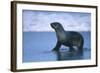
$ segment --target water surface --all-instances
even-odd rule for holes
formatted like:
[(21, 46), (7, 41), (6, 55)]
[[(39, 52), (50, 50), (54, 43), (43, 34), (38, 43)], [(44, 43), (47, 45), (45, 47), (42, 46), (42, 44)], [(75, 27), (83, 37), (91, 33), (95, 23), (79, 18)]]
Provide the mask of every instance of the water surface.
[(55, 52), (51, 51), (54, 47), (56, 44), (56, 40), (57, 42), (56, 36), (54, 32), (23, 32), (23, 62), (39, 62), (43, 61), (41, 62), (45, 61), (43, 62), (48, 61), (54, 61), (69, 60), (74, 60), (91, 59), (91, 43), (90, 45), (91, 39), (91, 33), (89, 32), (80, 32), (84, 38), (84, 47), (83, 54), (76, 53), (70, 52), (67, 50), (70, 48), (63, 46), (61, 46), (61, 50), (59, 52)]

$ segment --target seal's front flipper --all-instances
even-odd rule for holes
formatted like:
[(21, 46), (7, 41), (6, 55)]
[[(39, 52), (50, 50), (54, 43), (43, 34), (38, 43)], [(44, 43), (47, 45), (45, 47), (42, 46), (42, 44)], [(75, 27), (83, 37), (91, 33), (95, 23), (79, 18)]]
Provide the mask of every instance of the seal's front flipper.
[(52, 51), (59, 51), (60, 46), (61, 48), (61, 43), (59, 42), (58, 41), (55, 47), (55, 49), (54, 47)]

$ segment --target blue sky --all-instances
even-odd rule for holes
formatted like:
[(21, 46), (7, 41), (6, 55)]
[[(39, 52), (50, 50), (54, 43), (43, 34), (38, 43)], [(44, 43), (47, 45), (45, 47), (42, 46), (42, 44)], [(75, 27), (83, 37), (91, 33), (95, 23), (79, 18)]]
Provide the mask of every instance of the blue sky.
[(58, 11), (60, 12), (52, 11), (41, 11), (27, 10), (23, 10), (22, 23), (23, 21), (23, 31), (55, 31), (51, 28), (50, 23), (54, 22), (58, 22), (61, 23), (66, 31), (90, 31), (91, 27), (91, 13), (74, 12), (62, 12)]

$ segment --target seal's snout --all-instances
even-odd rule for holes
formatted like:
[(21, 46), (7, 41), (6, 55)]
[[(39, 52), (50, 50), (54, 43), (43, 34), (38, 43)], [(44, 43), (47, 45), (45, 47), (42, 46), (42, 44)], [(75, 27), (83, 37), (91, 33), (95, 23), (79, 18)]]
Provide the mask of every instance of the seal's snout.
[(51, 27), (54, 28), (56, 28), (56, 24), (52, 23), (51, 22)]
[(53, 25), (53, 23), (50, 24), (52, 28), (54, 28)]

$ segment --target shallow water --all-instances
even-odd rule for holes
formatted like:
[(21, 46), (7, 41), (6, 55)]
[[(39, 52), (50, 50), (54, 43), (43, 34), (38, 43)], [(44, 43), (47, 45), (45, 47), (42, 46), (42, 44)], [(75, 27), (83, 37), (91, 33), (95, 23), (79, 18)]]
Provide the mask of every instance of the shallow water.
[(91, 59), (91, 43), (90, 45), (91, 40), (90, 36), (91, 36), (90, 32), (80, 32), (84, 38), (84, 48), (83, 53), (69, 52), (68, 49), (70, 48), (63, 46), (62, 46), (60, 51), (56, 52), (51, 51), (56, 44), (57, 38), (56, 40), (56, 36), (54, 32), (23, 32), (23, 62), (34, 62), (49, 61), (54, 61), (69, 60), (74, 60), (87, 59)]

